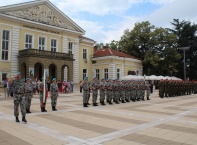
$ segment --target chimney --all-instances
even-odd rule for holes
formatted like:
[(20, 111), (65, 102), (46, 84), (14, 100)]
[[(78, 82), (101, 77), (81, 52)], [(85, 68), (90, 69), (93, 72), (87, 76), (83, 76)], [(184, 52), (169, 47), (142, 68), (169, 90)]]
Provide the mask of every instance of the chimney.
[(94, 50), (93, 53), (94, 53), (98, 50), (98, 46), (94, 46)]
[(107, 49), (107, 47), (105, 46), (103, 46), (103, 50)]

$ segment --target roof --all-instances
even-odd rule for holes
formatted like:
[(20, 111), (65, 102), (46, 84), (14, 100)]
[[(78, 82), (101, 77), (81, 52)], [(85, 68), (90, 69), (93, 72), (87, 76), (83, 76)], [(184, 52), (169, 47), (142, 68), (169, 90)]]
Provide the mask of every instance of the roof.
[(117, 51), (110, 48), (108, 48), (106, 49), (98, 50), (95, 52), (93, 57), (95, 58), (100, 57), (111, 56), (115, 56), (127, 58), (131, 58), (140, 60), (140, 59), (131, 55)]

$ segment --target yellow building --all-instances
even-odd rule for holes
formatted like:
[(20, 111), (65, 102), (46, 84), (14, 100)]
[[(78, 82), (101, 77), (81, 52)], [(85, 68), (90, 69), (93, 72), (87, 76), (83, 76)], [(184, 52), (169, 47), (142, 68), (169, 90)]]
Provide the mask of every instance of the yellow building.
[(92, 63), (93, 76), (97, 76), (97, 78), (102, 79), (102, 78), (109, 79), (119, 79), (123, 77), (124, 76), (129, 75), (130, 72), (134, 72), (137, 75), (142, 75), (142, 64), (141, 60), (137, 58), (127, 54), (105, 47), (105, 45), (102, 49), (98, 49), (95, 45), (94, 49), (94, 53), (91, 59), (93, 64)]
[(90, 81), (94, 76), (109, 78), (121, 78), (121, 76), (127, 75), (128, 71), (135, 71), (139, 74), (142, 74), (142, 65), (140, 60), (129, 55), (125, 54), (109, 49), (95, 51), (94, 47), (95, 41), (84, 36), (85, 35), (85, 31), (56, 7), (48, 0), (38, 0), (34, 1), (1, 7), (0, 8), (0, 81), (3, 81), (7, 77), (11, 77), (15, 76), (16, 72), (20, 71), (23, 78), (35, 78), (42, 79), (44, 70), (48, 71), (48, 79), (55, 77), (59, 80), (72, 80), (76, 85), (88, 75)]
[[(11, 77), (15, 75), (19, 70), (22, 74), (22, 77), (26, 78), (28, 77), (41, 79), (43, 76), (44, 68), (48, 71), (50, 79), (55, 77), (59, 80), (72, 80), (76, 83), (83, 79), (82, 74), (83, 68), (91, 69), (91, 63), (92, 62), (88, 61), (90, 55), (94, 52), (92, 51), (95, 41), (88, 38), (84, 37), (85, 31), (67, 16), (63, 13), (48, 0), (38, 0), (34, 1), (1, 7), (0, 8), (0, 47), (0, 80), (2, 81), (6, 76)], [(87, 56), (86, 61), (81, 61), (85, 55)], [(89, 72), (85, 75), (91, 76), (92, 73)]]

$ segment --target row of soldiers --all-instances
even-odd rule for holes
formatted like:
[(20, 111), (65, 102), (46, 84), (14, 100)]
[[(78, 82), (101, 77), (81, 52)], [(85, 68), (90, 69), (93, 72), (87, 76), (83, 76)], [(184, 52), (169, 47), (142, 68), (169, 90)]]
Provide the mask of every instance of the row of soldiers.
[[(20, 122), (18, 117), (19, 115), (19, 104), (20, 106), (22, 117), (22, 121), (26, 123), (27, 121), (25, 117), (26, 115), (26, 113), (31, 113), (30, 109), (31, 105), (31, 101), (33, 96), (33, 86), (30, 81), (30, 78), (25, 78), (27, 79), (25, 81), (21, 79), (21, 76), (20, 72), (18, 72), (15, 77), (11, 78), (8, 83), (12, 83), (13, 87), (14, 111), (14, 115), (16, 118), (16, 122)], [(56, 78), (53, 78), (52, 82), (53, 82), (50, 87), (51, 88), (50, 91), (51, 101), (52, 111), (57, 111), (56, 107), (58, 95), (58, 86), (56, 82)], [(44, 86), (44, 82), (38, 86), (38, 90), (40, 91), (40, 102), (41, 112), (47, 112), (46, 108), (45, 110), (47, 98), (48, 96), (48, 92), (47, 85), (45, 85), (46, 86), (45, 93), (46, 94), (44, 98), (43, 96), (44, 92)], [(26, 81), (26, 84), (25, 82)]]
[(110, 104), (110, 105), (114, 103), (111, 103), (114, 102), (118, 105), (121, 101), (123, 103), (130, 102), (130, 100), (134, 102), (135, 101), (146, 100), (144, 99), (145, 95), (145, 89), (146, 91), (147, 100), (151, 100), (149, 99), (150, 93), (150, 88), (149, 83), (142, 80), (137, 81), (131, 80), (123, 80), (121, 81), (117, 79), (113, 80), (111, 79), (105, 80), (104, 78), (99, 81), (96, 76), (91, 82), (88, 82), (88, 77), (86, 77), (82, 83), (81, 86), (83, 89), (83, 106), (88, 108), (90, 96), (90, 90), (92, 90), (92, 100), (93, 106), (98, 106), (97, 100), (98, 96), (98, 90), (100, 90), (100, 101), (101, 105), (107, 105), (105, 104), (105, 100), (106, 98), (106, 102)]
[(159, 97), (163, 98), (166, 97), (173, 97), (177, 96), (188, 95), (193, 94), (191, 93), (197, 94), (197, 81), (184, 81), (168, 80), (160, 80), (159, 85)]

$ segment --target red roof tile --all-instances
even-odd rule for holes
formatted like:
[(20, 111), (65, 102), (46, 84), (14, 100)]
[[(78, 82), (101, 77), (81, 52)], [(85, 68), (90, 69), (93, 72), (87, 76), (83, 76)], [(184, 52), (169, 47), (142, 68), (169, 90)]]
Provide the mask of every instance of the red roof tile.
[(112, 56), (116, 56), (128, 58), (139, 59), (139, 58), (132, 56), (128, 54), (124, 53), (111, 49), (107, 48), (108, 49), (97, 50), (94, 54), (94, 58), (99, 57)]

